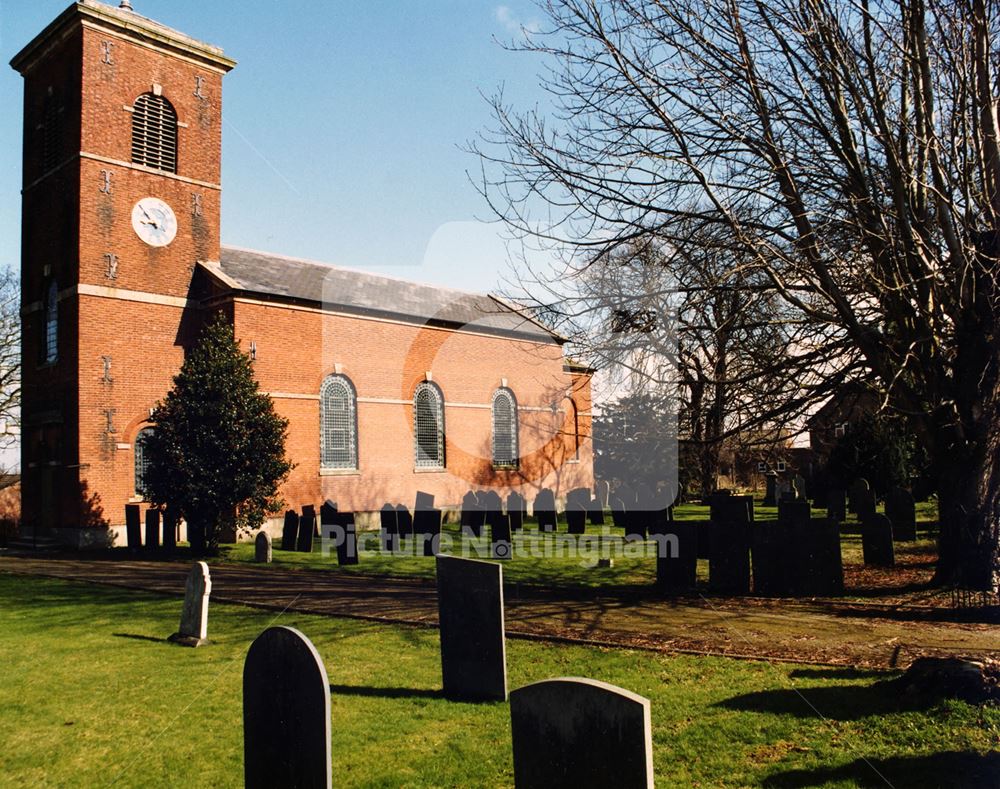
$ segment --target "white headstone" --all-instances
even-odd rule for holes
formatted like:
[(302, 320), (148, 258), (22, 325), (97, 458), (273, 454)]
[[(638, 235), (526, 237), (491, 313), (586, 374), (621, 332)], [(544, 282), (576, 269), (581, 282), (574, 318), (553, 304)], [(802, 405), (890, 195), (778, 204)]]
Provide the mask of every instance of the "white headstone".
[(197, 647), (206, 642), (209, 600), (211, 591), (211, 583), (208, 565), (202, 561), (198, 561), (192, 567), (185, 584), (185, 594), (179, 631), (171, 636), (169, 640), (187, 646)]

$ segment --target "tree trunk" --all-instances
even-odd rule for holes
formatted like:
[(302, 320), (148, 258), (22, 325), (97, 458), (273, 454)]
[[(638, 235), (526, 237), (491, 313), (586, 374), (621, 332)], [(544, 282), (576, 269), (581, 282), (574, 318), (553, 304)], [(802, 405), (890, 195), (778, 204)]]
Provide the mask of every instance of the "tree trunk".
[(939, 475), (939, 559), (935, 581), (939, 583), (972, 590), (996, 592), (1000, 583), (1000, 465), (998, 461), (996, 436), (992, 435), (981, 449), (967, 457), (953, 457), (943, 463)]

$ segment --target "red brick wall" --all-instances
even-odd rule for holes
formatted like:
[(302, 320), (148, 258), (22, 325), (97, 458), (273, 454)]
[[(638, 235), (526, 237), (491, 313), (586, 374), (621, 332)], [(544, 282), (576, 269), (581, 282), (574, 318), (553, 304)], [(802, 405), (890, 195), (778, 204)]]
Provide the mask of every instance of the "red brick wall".
[[(345, 316), (243, 301), (236, 304), (234, 329), (245, 350), (254, 341), (257, 351), (255, 368), (263, 390), (272, 393), (279, 411), (291, 420), (288, 451), (297, 464), (282, 494), (291, 506), (331, 499), (343, 508), (361, 511), (376, 510), (385, 502), (412, 504), (417, 489), (436, 494), (439, 505), (456, 506), (469, 488), (496, 487), (520, 490), (531, 498), (541, 486), (552, 486), (559, 495), (572, 487), (593, 485), (589, 417), (590, 379), (563, 373), (562, 349), (556, 345)], [(352, 381), (358, 396), (358, 473), (320, 475), (318, 393), (324, 377), (338, 370)], [(429, 371), (445, 397), (446, 469), (442, 471), (414, 470), (412, 397), (415, 389)], [(521, 465), (517, 471), (494, 471), (491, 463), (492, 395), (504, 380), (518, 400)], [(564, 399), (570, 393), (579, 406), (581, 439), (580, 458), (574, 463), (572, 417)]]

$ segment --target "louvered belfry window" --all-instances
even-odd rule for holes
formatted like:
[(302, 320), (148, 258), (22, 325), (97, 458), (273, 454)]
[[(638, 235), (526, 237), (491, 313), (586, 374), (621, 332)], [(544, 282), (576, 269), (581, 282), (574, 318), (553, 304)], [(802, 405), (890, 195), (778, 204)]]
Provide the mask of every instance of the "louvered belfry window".
[(146, 93), (137, 98), (133, 107), (132, 120), (132, 162), (154, 168), (171, 172), (177, 172), (177, 116), (170, 102), (162, 96)]
[(149, 464), (149, 458), (146, 449), (146, 441), (152, 436), (153, 428), (144, 428), (137, 433), (134, 445), (134, 457), (135, 461), (134, 482), (135, 494), (145, 497), (146, 491), (146, 476)]
[(430, 468), (443, 468), (445, 464), (444, 455), (444, 425), (443, 398), (439, 390), (433, 383), (424, 382), (417, 387), (414, 397), (414, 417), (415, 461), (417, 467)]
[(494, 393), (492, 405), (492, 421), (493, 425), (492, 446), (492, 459), (495, 467), (516, 467), (518, 463), (518, 424), (516, 400), (513, 394), (509, 389), (501, 388)]
[(46, 297), (45, 320), (45, 352), (44, 359), (46, 363), (54, 363), (58, 356), (58, 284), (53, 280), (49, 286)]
[(358, 465), (357, 440), (356, 397), (354, 387), (346, 376), (332, 375), (325, 379), (320, 391), (321, 429), (321, 467), (327, 469), (356, 469)]

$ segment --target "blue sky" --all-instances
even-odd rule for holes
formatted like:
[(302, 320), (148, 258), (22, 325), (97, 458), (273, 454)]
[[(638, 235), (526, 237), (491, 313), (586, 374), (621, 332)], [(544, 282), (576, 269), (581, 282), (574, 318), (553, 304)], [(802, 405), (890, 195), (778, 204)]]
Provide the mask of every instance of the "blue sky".
[[(528, 54), (507, 52), (497, 43), (518, 35), (520, 25), (537, 26), (540, 13), (530, 2), (501, 4), (474, 0), (429, 0), (425, 2), (236, 2), (232, 0), (132, 0), (135, 11), (222, 48), (239, 63), (224, 83), (222, 243), (276, 252), (470, 290), (491, 290), (508, 272), (499, 226), (478, 222), (489, 214), (465, 173), (477, 169), (477, 159), (459, 148), (491, 122), (484, 94), (492, 94), (502, 82), (507, 100), (525, 108), (545, 99), (537, 87), (540, 62)], [(6, 66), (0, 74), (0, 265), (19, 262), (22, 78)], [(69, 4), (66, 0), (1, 0), (0, 5), (0, 50), (4, 63)]]

